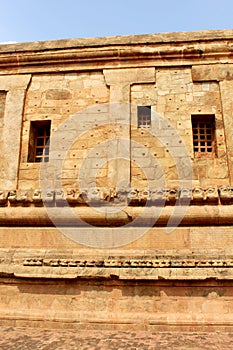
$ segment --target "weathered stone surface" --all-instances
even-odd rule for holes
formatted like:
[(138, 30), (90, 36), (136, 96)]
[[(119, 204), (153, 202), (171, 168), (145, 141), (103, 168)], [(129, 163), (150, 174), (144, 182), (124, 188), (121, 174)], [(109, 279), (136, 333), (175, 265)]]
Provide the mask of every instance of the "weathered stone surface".
[(28, 75), (21, 76), (17, 75), (19, 76), (0, 77), (0, 90), (7, 91), (4, 114), (4, 125), (2, 131), (2, 148), (1, 169), (1, 176), (0, 185), (10, 190), (16, 187), (18, 172), (20, 150), (21, 136), (21, 129), (23, 117), (24, 100), (26, 92), (26, 90), (32, 76)]
[(71, 92), (69, 90), (61, 89), (52, 89), (45, 91), (45, 98), (49, 100), (64, 100), (71, 99), (72, 97)]
[[(0, 306), (1, 322), (13, 322), (13, 324), (96, 328), (105, 327), (156, 329), (232, 329), (232, 312), (233, 262), (232, 258), (233, 192), (232, 96), (233, 66), (232, 55), (233, 31), (208, 31), (197, 33), (181, 33), (60, 41), (0, 46), (0, 278)], [(198, 130), (201, 147), (211, 143), (212, 152), (194, 152), (192, 123), (195, 118), (206, 115), (214, 125), (214, 133), (203, 142), (204, 126)], [(43, 125), (50, 125), (49, 159), (42, 164), (31, 161), (40, 153), (47, 138), (43, 132)], [(147, 112), (139, 122), (139, 107), (147, 107)]]

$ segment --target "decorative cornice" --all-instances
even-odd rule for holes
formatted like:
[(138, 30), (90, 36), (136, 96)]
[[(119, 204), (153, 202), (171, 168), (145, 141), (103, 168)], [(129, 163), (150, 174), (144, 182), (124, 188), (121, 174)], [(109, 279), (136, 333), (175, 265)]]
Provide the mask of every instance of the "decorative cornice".
[(78, 48), (97, 47), (119, 45), (153, 44), (160, 43), (165, 43), (194, 42), (198, 41), (205, 42), (216, 40), (216, 41), (233, 40), (233, 29), (227, 30), (207, 30), (187, 32), (172, 32), (153, 34), (124, 35), (120, 36), (93, 37), (91, 38), (76, 38), (55, 40), (41, 41), (6, 44), (0, 44), (0, 52), (15, 52), (34, 51), (32, 52), (51, 50)]
[(197, 280), (199, 281), (211, 278), (222, 280), (233, 280), (233, 266), (232, 251), (224, 252), (210, 250), (197, 252), (191, 251), (169, 251), (165, 254), (154, 251), (146, 255), (142, 254), (137, 251), (131, 252), (122, 250), (112, 251), (111, 255), (106, 251), (98, 252), (92, 249), (87, 250), (64, 250), (60, 251), (56, 250), (8, 249), (9, 250), (0, 249), (0, 277), (4, 277), (57, 279), (72, 279), (81, 278), (96, 279), (143, 280), (161, 280), (162, 282), (166, 280)]
[(97, 260), (79, 259), (48, 259), (26, 258), (23, 263), (24, 266), (48, 266), (56, 268), (57, 267), (69, 267), (73, 268), (78, 267), (100, 267), (109, 268), (113, 267), (124, 268), (149, 268), (181, 268), (185, 267), (192, 268), (199, 268), (222, 267), (233, 267), (233, 259), (196, 259), (150, 259), (108, 259)]
[(144, 206), (159, 206), (185, 204), (197, 205), (212, 204), (222, 204), (233, 205), (233, 186), (224, 186), (219, 187), (215, 186), (209, 186), (205, 188), (198, 186), (192, 188), (188, 187), (172, 188), (138, 189), (136, 188), (115, 190), (110, 188), (91, 188), (80, 191), (73, 189), (61, 190), (63, 189), (51, 189), (44, 191), (39, 189), (33, 190), (24, 190), (0, 191), (0, 207), (31, 206), (54, 206), (60, 207), (68, 205), (75, 206), (80, 206), (89, 205), (94, 206), (115, 205)]
[(107, 260), (103, 262), (95, 260), (75, 261), (77, 260), (60, 260), (58, 259), (47, 261), (28, 259), (22, 264), (0, 264), (0, 276), (5, 277), (28, 278), (39, 279), (37, 278), (50, 279), (60, 279), (65, 280), (82, 278), (87, 279), (130, 280), (159, 280), (163, 282), (170, 280), (176, 281), (180, 280), (183, 281), (187, 280), (192, 281), (203, 281), (207, 279), (224, 280), (233, 280), (233, 266), (232, 261), (222, 260), (184, 260), (178, 261), (160, 260), (127, 260), (123, 261)]
[(174, 65), (200, 63), (204, 64), (207, 63), (228, 62), (232, 61), (233, 33), (232, 29), (225, 31), (208, 31), (188, 33), (168, 33), (156, 35), (147, 35), (99, 38), (62, 40), (8, 45), (0, 45), (0, 74), (16, 73), (53, 72), (75, 70), (88, 70), (119, 67)]

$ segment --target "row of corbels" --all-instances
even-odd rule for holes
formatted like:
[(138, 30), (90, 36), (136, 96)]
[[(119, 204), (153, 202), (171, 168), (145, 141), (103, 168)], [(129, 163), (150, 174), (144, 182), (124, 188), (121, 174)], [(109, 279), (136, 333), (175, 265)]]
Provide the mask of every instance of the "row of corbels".
[(201, 187), (197, 186), (193, 188), (187, 187), (165, 189), (167, 188), (157, 188), (150, 190), (146, 189), (140, 190), (133, 188), (127, 190), (122, 188), (118, 190), (105, 188), (92, 188), (81, 191), (73, 189), (64, 191), (65, 190), (52, 190), (48, 189), (43, 191), (39, 189), (26, 191), (22, 190), (0, 191), (0, 206), (8, 206), (25, 205), (25, 206), (33, 204), (36, 206), (49, 205), (53, 206), (76, 205), (84, 205), (88, 204), (95, 205), (111, 205), (124, 204), (128, 205), (163, 204), (174, 204), (178, 201), (182, 203), (201, 204), (216, 203), (229, 204), (233, 203), (233, 187), (229, 186), (224, 186), (218, 187), (214, 186), (210, 186), (204, 189)]
[(30, 258), (25, 260), (23, 263), (24, 266), (40, 266), (63, 267), (121, 267), (151, 267), (155, 268), (178, 267), (233, 267), (233, 259), (230, 260), (226, 259), (211, 259), (207, 260), (189, 259), (129, 259), (118, 259), (88, 260), (78, 260), (56, 259), (32, 259)]

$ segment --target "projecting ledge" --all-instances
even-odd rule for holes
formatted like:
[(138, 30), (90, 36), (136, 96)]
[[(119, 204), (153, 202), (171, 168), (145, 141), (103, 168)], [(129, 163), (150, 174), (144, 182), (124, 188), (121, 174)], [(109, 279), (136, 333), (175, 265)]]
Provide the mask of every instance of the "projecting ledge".
[(223, 280), (233, 280), (233, 268), (225, 267), (190, 268), (186, 267), (180, 268), (171, 267), (167, 268), (156, 268), (152, 267), (138, 268), (125, 268), (113, 267), (109, 268), (103, 267), (70, 267), (66, 268), (62, 267), (42, 267), (14, 265), (5, 265), (1, 264), (0, 277), (32, 278), (59, 279), (94, 279), (125, 280), (194, 280), (198, 280), (203, 281), (208, 279)]
[(0, 208), (0, 226), (34, 226), (38, 227), (67, 226), (83, 227), (87, 223), (94, 226), (103, 227), (112, 227), (125, 225), (134, 222), (134, 226), (166, 226), (168, 222), (170, 226), (179, 224), (188, 226), (217, 225), (233, 225), (233, 207), (226, 205), (208, 205), (198, 206), (194, 205), (188, 206), (180, 206), (150, 207), (104, 207), (48, 207), (4, 207)]

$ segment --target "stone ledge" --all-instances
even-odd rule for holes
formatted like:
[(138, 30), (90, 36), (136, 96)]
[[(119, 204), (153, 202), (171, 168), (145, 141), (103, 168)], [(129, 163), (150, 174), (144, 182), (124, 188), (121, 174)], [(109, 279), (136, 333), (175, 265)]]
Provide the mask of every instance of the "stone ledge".
[(66, 205), (77, 206), (89, 205), (94, 206), (112, 205), (113, 206), (127, 205), (132, 206), (151, 206), (156, 205), (158, 206), (184, 204), (195, 204), (199, 205), (210, 204), (222, 204), (233, 205), (233, 186), (229, 186), (223, 185), (218, 187), (213, 185), (205, 188), (198, 186), (193, 187), (189, 186), (185, 186), (170, 188), (165, 188), (139, 189), (135, 188), (127, 189), (121, 189), (117, 190), (112, 188), (91, 188), (80, 191), (75, 189), (47, 189), (43, 191), (41, 189), (31, 190), (0, 190), (0, 206), (44, 206), (53, 206), (62, 207)]
[[(55, 279), (67, 279), (88, 278), (93, 279), (152, 280), (204, 280), (208, 279), (225, 280), (233, 280), (233, 261), (232, 254), (228, 253), (224, 256), (223, 251), (219, 254), (211, 252), (204, 254), (195, 254), (182, 252), (171, 255), (169, 252), (167, 256), (161, 254), (156, 257), (155, 255), (144, 255), (139, 256), (135, 253), (130, 256), (124, 255), (111, 257), (106, 254), (101, 256), (91, 255), (80, 254), (75, 257), (75, 251), (61, 252), (55, 250), (46, 252), (46, 250), (9, 250), (0, 250), (0, 277), (36, 278)], [(64, 254), (72, 256), (72, 258), (64, 258)]]
[(73, 70), (83, 70), (83, 64), (86, 70), (94, 70), (97, 63), (99, 69), (108, 68), (120, 67), (146, 66), (175, 65), (199, 63), (205, 64), (218, 62), (221, 60), (224, 62), (231, 62), (233, 31), (231, 30), (221, 31), (205, 31), (186, 33), (167, 33), (155, 35), (145, 35), (102, 38), (78, 39), (13, 44), (9, 45), (0, 45), (0, 66), (1, 74), (16, 73), (31, 73), (40, 71), (49, 72), (53, 72)]
[(160, 268), (152, 267), (136, 268), (112, 267), (108, 268), (94, 267), (63, 267), (29, 266), (1, 264), (0, 269), (0, 277), (32, 278), (41, 279), (41, 278), (48, 279), (68, 279), (66, 280), (83, 278), (94, 279), (125, 280), (175, 280), (202, 281), (210, 279), (221, 280), (233, 280), (233, 268), (229, 267), (187, 268), (189, 267), (176, 268), (168, 267)]
[(192, 268), (196, 268), (229, 267), (233, 267), (233, 258), (231, 259), (221, 258), (223, 259), (202, 259), (204, 258), (196, 259), (180, 259), (175, 257), (172, 259), (152, 259), (148, 258), (134, 259), (100, 259), (102, 260), (94, 259), (78, 259), (74, 260), (64, 259), (48, 259), (26, 258), (23, 263), (23, 266), (43, 266), (71, 268), (75, 267), (81, 267), (90, 268), (94, 267), (109, 268), (115, 267), (122, 268), (181, 268), (185, 267)]
[[(172, 206), (159, 207), (153, 206), (149, 207), (134, 207), (126, 206), (122, 208), (102, 207), (77, 207), (73, 208), (67, 207), (10, 207), (0, 208), (0, 226), (23, 227), (72, 227), (76, 229), (83, 227), (88, 223), (93, 230), (97, 227), (109, 227), (110, 229), (121, 226), (125, 231), (133, 228), (134, 221), (137, 220), (137, 227), (165, 227), (169, 222), (169, 227), (186, 226), (206, 226), (210, 225), (214, 226), (229, 225), (233, 225), (233, 211), (232, 206), (224, 205), (209, 205), (199, 206), (197, 205), (187, 206), (178, 205), (174, 207)], [(132, 225), (129, 227), (123, 227), (128, 224)]]
[(233, 30), (229, 29), (230, 30), (207, 30), (187, 32), (172, 32), (153, 34), (129, 35), (104, 37), (84, 38), (78, 38), (54, 40), (30, 42), (21, 43), (5, 44), (0, 44), (0, 52), (11, 52), (13, 53), (25, 51), (31, 51), (35, 52), (38, 51), (66, 49), (86, 47), (111, 46), (114, 45), (128, 45), (126, 44), (134, 45), (139, 44), (172, 43), (183, 42), (202, 41), (204, 42), (214, 40), (233, 40)]

